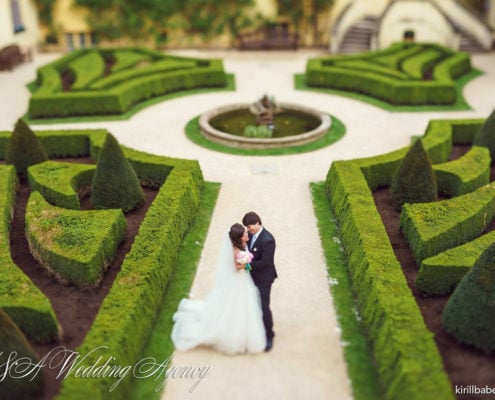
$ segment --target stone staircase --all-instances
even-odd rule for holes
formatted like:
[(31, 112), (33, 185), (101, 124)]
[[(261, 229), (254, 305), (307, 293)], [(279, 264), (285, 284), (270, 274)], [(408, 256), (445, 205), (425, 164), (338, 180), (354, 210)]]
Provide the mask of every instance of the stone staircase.
[(459, 50), (470, 53), (484, 52), (486, 51), (483, 47), (475, 37), (469, 33), (465, 31), (460, 31), (459, 34), (460, 39)]
[(346, 54), (362, 52), (370, 50), (372, 37), (378, 30), (378, 22), (377, 18), (371, 16), (367, 16), (358, 21), (348, 29), (345, 33), (339, 48), (339, 53)]

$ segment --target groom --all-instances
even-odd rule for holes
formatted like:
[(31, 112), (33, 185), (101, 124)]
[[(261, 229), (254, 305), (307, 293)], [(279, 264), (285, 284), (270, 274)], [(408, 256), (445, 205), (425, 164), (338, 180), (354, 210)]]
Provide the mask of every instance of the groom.
[(252, 278), (260, 293), (263, 318), (267, 342), (265, 351), (270, 351), (273, 345), (273, 340), (274, 336), (272, 314), (269, 306), (271, 286), (277, 276), (274, 261), (274, 256), (276, 244), (273, 236), (262, 225), (261, 218), (254, 212), (248, 212), (243, 218), (242, 222), (246, 227), (249, 233), (248, 248), (254, 257), (250, 264), (252, 269), (251, 274)]

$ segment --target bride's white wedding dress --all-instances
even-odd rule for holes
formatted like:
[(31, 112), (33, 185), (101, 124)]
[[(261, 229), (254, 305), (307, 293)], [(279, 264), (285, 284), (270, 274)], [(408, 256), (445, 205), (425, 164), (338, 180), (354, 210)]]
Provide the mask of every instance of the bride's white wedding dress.
[(245, 270), (238, 271), (235, 266), (233, 249), (227, 234), (224, 238), (217, 263), (215, 286), (204, 300), (198, 300), (182, 299), (176, 312), (173, 317), (175, 323), (172, 332), (172, 339), (176, 349), (181, 351), (185, 351), (200, 345), (211, 346), (218, 350), (229, 354), (247, 352), (255, 353), (263, 351), (266, 345), (266, 339), (262, 316), (259, 291), (254, 284), (249, 272)]

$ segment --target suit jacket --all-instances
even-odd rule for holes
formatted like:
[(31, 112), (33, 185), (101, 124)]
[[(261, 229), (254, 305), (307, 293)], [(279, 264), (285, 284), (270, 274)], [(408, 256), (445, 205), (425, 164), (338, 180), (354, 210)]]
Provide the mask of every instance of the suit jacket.
[(254, 257), (250, 264), (252, 268), (251, 273), (252, 278), (256, 286), (262, 287), (271, 285), (277, 276), (274, 261), (274, 256), (276, 244), (275, 240), (271, 233), (264, 228), (263, 228), (252, 247), (251, 244), (253, 236), (251, 234), (250, 236), (248, 244), (250, 250)]

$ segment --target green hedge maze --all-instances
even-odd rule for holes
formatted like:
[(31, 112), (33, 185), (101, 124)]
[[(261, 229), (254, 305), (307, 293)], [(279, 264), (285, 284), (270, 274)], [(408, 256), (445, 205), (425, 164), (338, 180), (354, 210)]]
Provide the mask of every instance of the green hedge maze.
[(32, 86), (32, 94), (29, 104), (28, 115), (30, 119), (78, 117), (76, 116), (101, 116), (120, 115), (125, 113), (137, 104), (152, 98), (172, 93), (204, 88), (223, 88), (227, 86), (227, 76), (224, 71), (222, 60), (218, 59), (207, 60), (173, 56), (145, 48), (130, 48), (128, 49), (86, 49), (74, 51), (66, 56), (38, 69), (36, 82)]
[[(424, 136), (420, 138), (433, 164), (441, 200), (429, 203), (405, 204), (400, 213), (396, 210), (397, 221), (411, 255), (416, 280), (411, 280), (396, 256), (397, 243), (392, 244), (374, 198), (374, 191), (387, 190), (402, 158), (406, 155), (408, 148), (369, 158), (333, 162), (328, 172), (326, 183), (329, 201), (339, 223), (350, 275), (361, 311), (362, 321), (372, 346), (379, 376), (385, 390), (385, 399), (454, 399), (453, 381), (443, 365), (448, 362), (443, 357), (436, 340), (439, 333), (432, 334), (430, 321), (425, 319), (423, 306), (435, 298), (444, 301), (481, 254), (494, 240), (494, 233), (489, 228), (494, 218), (495, 204), (495, 183), (490, 181), (490, 158), (488, 148), (470, 145), (484, 120), (431, 120)], [(453, 148), (459, 144), (469, 149), (454, 161), (448, 161)], [(493, 369), (494, 358), (484, 358), (480, 363), (491, 363)], [(460, 366), (448, 365), (451, 372)], [(460, 346), (452, 339), (452, 346)], [(411, 55), (414, 47), (409, 47)], [(486, 357), (477, 353), (476, 357)]]
[[(8, 327), (12, 346), (22, 345), (22, 354), (31, 354), (30, 345), (23, 342), (25, 336), (33, 347), (41, 345), (56, 347), (69, 345), (70, 350), (85, 356), (84, 365), (98, 364), (98, 359), (112, 359), (114, 365), (129, 366), (137, 363), (147, 342), (169, 281), (174, 272), (176, 258), (185, 234), (196, 217), (204, 184), (203, 176), (198, 162), (153, 155), (122, 147), (125, 156), (135, 171), (142, 186), (152, 195), (133, 237), (128, 237), (129, 226), (121, 209), (96, 210), (82, 207), (88, 193), (97, 158), (108, 132), (103, 129), (92, 130), (59, 130), (35, 132), (46, 150), (50, 160), (29, 167), (27, 182), (19, 182), (14, 166), (0, 162), (0, 312), (2, 326)], [(81, 379), (74, 372), (57, 380), (61, 386), (56, 399), (126, 399), (133, 384), (131, 376), (119, 381), (111, 374), (94, 379)], [(38, 262), (47, 284), (42, 288), (36, 286), (23, 268), (17, 266), (11, 256), (13, 225), (19, 213), (25, 213), (25, 232), (21, 224), (20, 235), (27, 240), (31, 254)], [(75, 308), (70, 298), (58, 300), (59, 313), (44, 291), (49, 284), (86, 299)], [(79, 343), (73, 344), (64, 329), (89, 314), (92, 318)], [(107, 267), (115, 259), (117, 250), (125, 241), (127, 250), (109, 282)], [(11, 132), (0, 132), (0, 161), (3, 160)], [(39, 380), (27, 382), (20, 392), (29, 393), (39, 387)], [(0, 385), (0, 398), (12, 398), (5, 390), (14, 390), (10, 385)], [(25, 193), (25, 212), (16, 201), (20, 192)], [(101, 291), (101, 305), (95, 305), (92, 295)], [(99, 53), (93, 52), (91, 64), (96, 68)], [(66, 320), (65, 311), (74, 313), (74, 320)], [(81, 86), (87, 86), (90, 82), (80, 82)], [(12, 384), (22, 382), (15, 379)]]
[(457, 81), (473, 72), (469, 54), (452, 50), (435, 44), (397, 43), (385, 50), (349, 55), (314, 58), (308, 61), (304, 77), (305, 85), (309, 88), (325, 88), (337, 90), (341, 93), (356, 93), (381, 101), (393, 106), (450, 106), (463, 101), (461, 92), (457, 87)]

